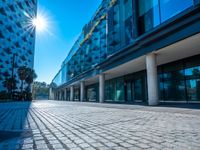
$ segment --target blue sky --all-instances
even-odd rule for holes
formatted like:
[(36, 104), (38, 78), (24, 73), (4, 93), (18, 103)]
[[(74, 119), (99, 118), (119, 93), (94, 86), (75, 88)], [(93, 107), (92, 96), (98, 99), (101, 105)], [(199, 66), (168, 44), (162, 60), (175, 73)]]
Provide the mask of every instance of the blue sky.
[(77, 38), (81, 32), (83, 27), (91, 18), (98, 7), (102, 0), (38, 0), (38, 14), (42, 14), (46, 19), (48, 23), (48, 31), (41, 33), (37, 33), (36, 37), (35, 56), (35, 62), (34, 67), (36, 72), (38, 76), (37, 81), (40, 81), (50, 83), (53, 78), (60, 68), (62, 62), (66, 57), (70, 49)]

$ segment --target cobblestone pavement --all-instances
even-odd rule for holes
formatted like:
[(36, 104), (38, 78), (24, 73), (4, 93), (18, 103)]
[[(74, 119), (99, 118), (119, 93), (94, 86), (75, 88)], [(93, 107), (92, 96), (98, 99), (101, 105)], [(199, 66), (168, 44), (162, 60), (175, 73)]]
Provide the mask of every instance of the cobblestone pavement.
[(31, 149), (42, 150), (51, 149), (60, 150), (64, 149), (79, 150), (92, 150), (99, 149), (104, 150), (111, 149), (120, 150), (127, 149), (132, 150), (139, 149), (143, 149), (182, 150), (200, 150), (200, 110), (198, 109), (175, 108), (157, 107), (151, 107), (131, 105), (98, 104), (69, 102), (47, 101), (35, 101), (31, 103), (0, 103), (0, 150)]

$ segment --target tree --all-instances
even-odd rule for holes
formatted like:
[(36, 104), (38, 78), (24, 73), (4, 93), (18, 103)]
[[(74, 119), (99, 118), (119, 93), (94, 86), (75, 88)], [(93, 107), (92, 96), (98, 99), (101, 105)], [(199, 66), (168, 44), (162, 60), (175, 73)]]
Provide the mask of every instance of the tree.
[(33, 96), (34, 99), (48, 99), (49, 91), (49, 85), (44, 82), (36, 82), (38, 81), (34, 82), (32, 86)]
[(25, 79), (25, 80), (28, 85), (28, 87), (27, 87), (30, 93), (30, 89), (32, 82), (33, 84), (34, 79), (38, 78), (37, 77), (37, 76), (34, 70), (30, 68), (27, 68), (27, 75)]
[(18, 74), (19, 78), (21, 81), (21, 94), (23, 94), (23, 90), (24, 80), (26, 79), (28, 71), (27, 73), (27, 67), (25, 66), (21, 66), (23, 67), (19, 67), (18, 70)]
[[(26, 94), (26, 98), (28, 94), (28, 98), (32, 97), (29, 95), (31, 95), (30, 91), (30, 87), (33, 82), (34, 79), (38, 77), (37, 76), (34, 70), (25, 66), (23, 66), (18, 69), (18, 74), (19, 78), (21, 81), (21, 96), (23, 96), (22, 99)], [(29, 85), (26, 87), (26, 91), (25, 95), (23, 95), (24, 85), (24, 81)]]
[(7, 87), (7, 92), (10, 93), (11, 93), (12, 89), (15, 89), (16, 87), (16, 82), (17, 82), (15, 78), (6, 78), (4, 82), (3, 81), (3, 85), (6, 89)]

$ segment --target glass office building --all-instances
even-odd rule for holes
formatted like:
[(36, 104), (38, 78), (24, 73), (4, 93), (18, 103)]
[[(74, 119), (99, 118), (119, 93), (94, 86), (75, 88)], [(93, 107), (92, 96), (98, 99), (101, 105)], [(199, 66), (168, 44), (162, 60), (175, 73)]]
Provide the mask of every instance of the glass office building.
[(32, 24), (31, 19), (36, 16), (37, 6), (37, 1), (35, 0), (1, 0), (0, 5), (0, 92), (5, 91), (6, 91), (6, 89), (3, 85), (3, 81), (4, 82), (6, 78), (11, 78), (12, 74), (17, 80), (17, 86), (20, 87), (20, 80), (18, 80), (17, 69), (21, 66), (26, 66), (30, 68), (33, 68), (34, 61), (35, 35), (35, 30), (33, 26), (32, 28)]
[(107, 0), (103, 0), (93, 17), (83, 29), (79, 37), (67, 57), (63, 62), (61, 68), (53, 80), (52, 85), (53, 93), (51, 99), (88, 101), (95, 102), (135, 103), (146, 103), (150, 105), (156, 105), (160, 102), (200, 102), (200, 37), (200, 0)]

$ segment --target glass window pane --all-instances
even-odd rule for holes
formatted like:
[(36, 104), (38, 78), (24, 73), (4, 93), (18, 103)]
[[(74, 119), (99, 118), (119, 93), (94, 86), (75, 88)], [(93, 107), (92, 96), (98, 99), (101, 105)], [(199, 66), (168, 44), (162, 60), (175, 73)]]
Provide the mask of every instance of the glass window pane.
[(116, 81), (112, 80), (110, 82), (110, 101), (114, 101), (115, 99), (115, 82)]
[(116, 80), (116, 101), (124, 101), (124, 85), (123, 87), (124, 83), (124, 82), (123, 78), (120, 78)]
[(130, 44), (133, 40), (133, 27), (132, 29), (133, 26), (132, 17), (131, 17), (125, 21), (125, 38), (126, 44)]
[(195, 67), (186, 69), (185, 68), (185, 72), (186, 78), (200, 78), (200, 66)]
[(188, 100), (191, 101), (200, 101), (200, 79), (195, 79), (193, 80), (187, 80), (187, 88)]
[(109, 86), (109, 81), (105, 81), (105, 100), (109, 100), (110, 99), (110, 95), (109, 97), (110, 93)]
[(162, 23), (163, 22), (174, 16), (188, 8), (193, 5), (193, 0), (160, 0), (161, 17), (161, 19)]
[(159, 7), (159, 5), (158, 0), (138, 0), (137, 3), (138, 1), (139, 9), (139, 19), (138, 23), (139, 33), (140, 35), (150, 30), (154, 27), (160, 24)]
[(87, 87), (87, 100), (90, 101), (97, 101), (98, 99), (98, 91), (97, 84), (93, 84), (95, 85), (91, 85)]
[(139, 79), (135, 80), (134, 84), (135, 82), (134, 87), (134, 92), (135, 100), (142, 100), (143, 99), (142, 90), (142, 79)]
[(125, 0), (124, 7), (124, 12), (123, 17), (124, 15), (123, 19), (124, 18), (123, 20), (125, 28), (124, 33), (125, 41), (124, 45), (125, 43), (126, 45), (131, 43), (133, 40), (133, 25), (134, 27), (133, 22), (133, 7), (132, 0)]
[(171, 80), (169, 81), (165, 81), (164, 84), (164, 88), (165, 100), (174, 101), (184, 101), (186, 100), (185, 85), (184, 80), (180, 80), (176, 81)]
[(130, 102), (132, 101), (132, 95), (131, 82), (128, 82), (126, 86), (127, 90), (126, 88), (127, 92), (127, 101)]
[(124, 16), (125, 14), (124, 20), (125, 20), (132, 16), (133, 12), (132, 9), (133, 11), (132, 6), (132, 0), (126, 0), (125, 5), (124, 3), (125, 7), (124, 10), (125, 8), (125, 13)]
[(163, 96), (164, 90), (164, 88), (163, 75), (161, 74), (158, 75), (159, 85), (159, 98), (162, 100), (164, 100), (164, 94)]

